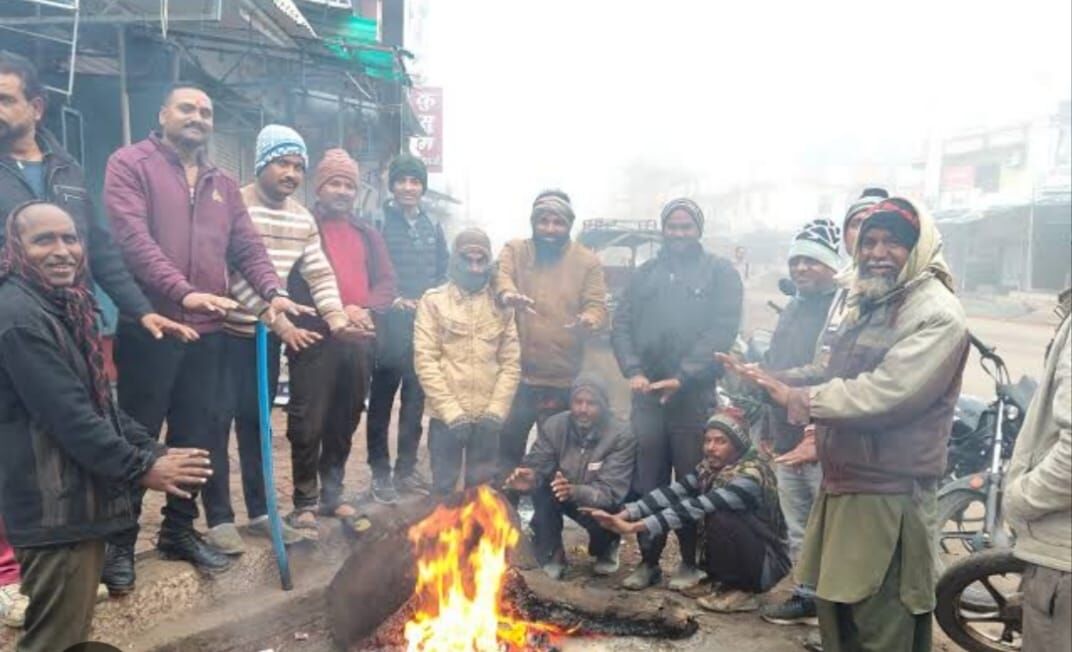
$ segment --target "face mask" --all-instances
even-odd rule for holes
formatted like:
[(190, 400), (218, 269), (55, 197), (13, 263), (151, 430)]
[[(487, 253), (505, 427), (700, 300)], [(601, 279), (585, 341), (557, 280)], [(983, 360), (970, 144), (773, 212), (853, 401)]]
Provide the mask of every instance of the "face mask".
[(450, 279), (463, 290), (469, 293), (475, 293), (485, 288), (490, 280), (491, 272), (491, 266), (487, 264), (481, 272), (474, 272), (469, 269), (468, 262), (456, 256), (452, 256), (450, 260), (449, 273)]

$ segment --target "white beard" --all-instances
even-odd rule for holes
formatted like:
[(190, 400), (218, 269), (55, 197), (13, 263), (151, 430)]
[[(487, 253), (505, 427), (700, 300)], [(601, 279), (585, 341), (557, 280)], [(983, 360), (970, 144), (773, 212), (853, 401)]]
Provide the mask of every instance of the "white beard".
[(871, 276), (869, 277), (858, 277), (855, 282), (855, 288), (858, 293), (868, 301), (875, 301), (889, 294), (896, 286), (896, 279), (885, 276)]

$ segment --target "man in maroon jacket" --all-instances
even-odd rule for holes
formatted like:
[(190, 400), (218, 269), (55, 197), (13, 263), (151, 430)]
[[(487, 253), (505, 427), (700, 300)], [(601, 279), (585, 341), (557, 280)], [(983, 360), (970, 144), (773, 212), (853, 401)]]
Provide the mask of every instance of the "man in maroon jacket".
[[(315, 170), (314, 183), (317, 198), (313, 213), (320, 230), (322, 245), (337, 280), (344, 309), (353, 324), (364, 334), (363, 338), (328, 337), (329, 330), (321, 318), (309, 315), (295, 320), (295, 325), (325, 335), (323, 340), (300, 352), (288, 348), (291, 396), (288, 408), (287, 436), (291, 443), (294, 511), (287, 519), (289, 524), (315, 538), (317, 515), (338, 517), (352, 524), (358, 513), (343, 497), (343, 477), (354, 434), (364, 410), (370, 375), (369, 348), (376, 337), (371, 312), (389, 309), (396, 296), (396, 277), (384, 240), (376, 228), (354, 216), (359, 181), (359, 166), (343, 149), (330, 149)], [(309, 287), (300, 273), (291, 273), (287, 284), (297, 301), (311, 302)]]
[[(166, 419), (168, 446), (217, 450), (216, 441), (226, 436), (229, 398), (222, 327), (226, 311), (238, 305), (228, 297), (228, 267), (237, 270), (270, 305), (270, 311), (297, 314), (303, 311), (287, 295), (245, 207), (236, 182), (207, 159), (206, 146), (213, 129), (213, 105), (207, 94), (192, 84), (176, 84), (166, 95), (159, 114), (160, 129), (144, 140), (116, 151), (108, 160), (103, 197), (125, 263), (158, 313), (196, 329), (201, 339), (186, 344), (171, 340), (155, 340), (135, 324), (119, 321), (116, 350), (119, 405), (157, 437)], [(201, 540), (192, 525), (198, 513), (195, 500), (168, 496), (157, 547), (164, 557), (189, 561), (204, 572), (218, 572), (229, 568), (229, 558)], [(134, 586), (133, 551), (137, 528), (110, 539), (103, 579), (113, 593), (129, 592)], [(140, 512), (140, 500), (135, 500), (136, 512)]]

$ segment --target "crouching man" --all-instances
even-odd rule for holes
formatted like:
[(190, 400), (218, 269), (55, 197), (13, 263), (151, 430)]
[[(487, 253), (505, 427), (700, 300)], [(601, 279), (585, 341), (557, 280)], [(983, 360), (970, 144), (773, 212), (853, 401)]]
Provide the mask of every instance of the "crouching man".
[(426, 396), (426, 406), (431, 416), (429, 444), (435, 495), (447, 495), (455, 489), (464, 464), (464, 481), (467, 488), (491, 481), (496, 471), (501, 429), (520, 379), (520, 348), (513, 310), (499, 307), (489, 286), (493, 266), (490, 241), (481, 229), (467, 229), (457, 235), (450, 258), (447, 284), (426, 292), (418, 303), (414, 328), (414, 361), (416, 372)]
[(618, 570), (619, 534), (603, 529), (583, 508), (618, 511), (630, 487), (635, 460), (636, 442), (628, 425), (614, 416), (610, 409), (607, 389), (601, 378), (583, 374), (573, 383), (570, 395), (570, 410), (547, 418), (532, 449), (507, 479), (505, 487), (531, 494), (535, 512), (532, 522), (536, 557), (550, 577), (558, 580), (565, 571), (566, 560), (562, 537), (564, 515), (568, 516), (589, 532), (589, 554), (596, 558), (594, 573), (608, 576)]
[(131, 490), (136, 485), (190, 499), (187, 489), (201, 485), (211, 473), (207, 451), (192, 449), (166, 449), (114, 405), (105, 372), (100, 339), (96, 329), (96, 303), (88, 286), (84, 246), (71, 216), (54, 204), (33, 201), (15, 208), (8, 218), (6, 239), (0, 254), (0, 451), (0, 512), (22, 573), (22, 592), (30, 598), (18, 651), (54, 652), (84, 641), (88, 635), (104, 559), (106, 537), (134, 526)]
[(736, 408), (721, 408), (707, 421), (703, 445), (704, 458), (694, 471), (680, 481), (652, 491), (615, 514), (590, 509), (590, 515), (604, 527), (620, 534), (640, 534), (659, 535), (702, 520), (704, 566), (713, 590), (696, 601), (704, 609), (725, 613), (756, 610), (759, 605), (756, 595), (770, 589), (786, 575), (790, 568), (785, 523), (779, 506), (775, 475), (765, 459), (752, 447), (746, 419)]

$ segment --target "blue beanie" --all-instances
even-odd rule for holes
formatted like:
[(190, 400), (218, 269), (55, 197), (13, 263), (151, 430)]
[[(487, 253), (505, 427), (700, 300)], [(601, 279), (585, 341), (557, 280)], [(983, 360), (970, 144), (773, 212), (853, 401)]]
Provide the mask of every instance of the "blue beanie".
[(276, 124), (271, 124), (264, 127), (260, 132), (256, 140), (254, 174), (259, 175), (263, 168), (276, 159), (290, 155), (297, 155), (301, 157), (304, 165), (307, 169), (309, 164), (306, 144), (302, 137), (292, 128)]

